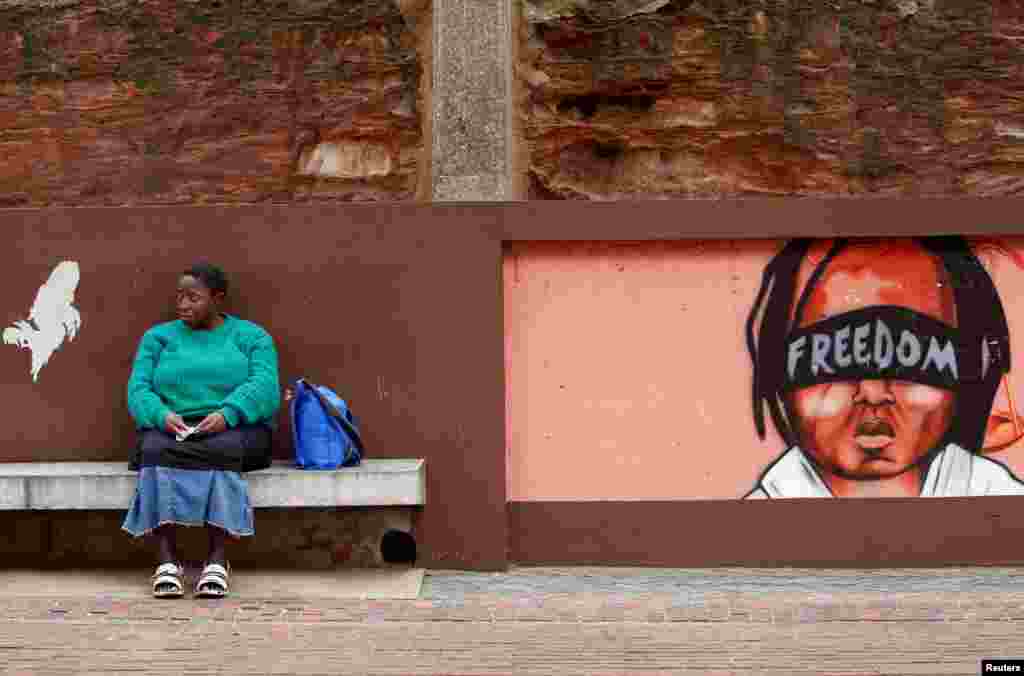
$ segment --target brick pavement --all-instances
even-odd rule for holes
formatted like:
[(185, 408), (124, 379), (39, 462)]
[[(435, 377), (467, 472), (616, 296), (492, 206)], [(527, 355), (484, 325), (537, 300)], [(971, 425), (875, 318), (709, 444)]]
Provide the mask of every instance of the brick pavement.
[(576, 569), (524, 569), (505, 574), (437, 573), (429, 575), (418, 600), (341, 600), (310, 597), (297, 587), (293, 595), (204, 601), (189, 599), (162, 602), (116, 596), (0, 597), (0, 674), (150, 674), (193, 673), (334, 674), (338, 673), (423, 674), (679, 673), (688, 674), (977, 674), (982, 657), (1024, 657), (1024, 569), (909, 571), (666, 571)]

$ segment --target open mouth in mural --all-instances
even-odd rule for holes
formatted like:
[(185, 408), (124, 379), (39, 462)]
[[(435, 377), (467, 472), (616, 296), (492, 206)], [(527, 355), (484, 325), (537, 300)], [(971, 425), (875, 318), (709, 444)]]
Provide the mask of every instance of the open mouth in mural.
[(885, 421), (876, 420), (860, 422), (855, 432), (854, 439), (861, 449), (870, 454), (878, 454), (895, 441), (895, 432), (891, 424)]
[(895, 441), (894, 437), (882, 435), (861, 435), (854, 438), (860, 447), (868, 451), (879, 450), (883, 449)]

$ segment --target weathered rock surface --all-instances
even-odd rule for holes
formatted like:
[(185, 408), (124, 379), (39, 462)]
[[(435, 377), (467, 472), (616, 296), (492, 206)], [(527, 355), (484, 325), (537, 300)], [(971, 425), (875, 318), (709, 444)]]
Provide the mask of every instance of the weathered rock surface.
[(653, 0), (524, 0), (517, 78), (525, 90), (522, 129), (529, 146), (530, 197), (588, 199), (714, 197), (745, 195), (1003, 195), (1024, 193), (1024, 4), (1005, 0)]
[(421, 57), (430, 23), (428, 0), (0, 0), (0, 206), (101, 205), (278, 201), (412, 199), (424, 179), (422, 117), (425, 79)]

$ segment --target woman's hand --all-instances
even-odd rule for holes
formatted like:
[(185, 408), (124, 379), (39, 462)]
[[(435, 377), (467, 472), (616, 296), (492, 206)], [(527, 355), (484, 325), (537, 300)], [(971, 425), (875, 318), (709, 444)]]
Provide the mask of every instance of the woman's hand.
[(171, 412), (166, 415), (164, 422), (164, 427), (169, 433), (177, 435), (187, 431), (188, 427), (182, 418), (178, 414)]
[(227, 424), (224, 415), (219, 411), (210, 414), (200, 422), (196, 429), (197, 433), (208, 434), (220, 433), (227, 429)]

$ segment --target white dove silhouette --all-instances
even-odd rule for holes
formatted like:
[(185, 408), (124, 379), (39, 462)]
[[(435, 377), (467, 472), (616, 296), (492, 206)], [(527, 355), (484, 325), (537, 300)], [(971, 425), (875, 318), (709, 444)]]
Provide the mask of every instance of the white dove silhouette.
[(81, 325), (80, 312), (72, 305), (80, 277), (79, 265), (73, 261), (62, 261), (54, 268), (45, 284), (38, 290), (27, 321), (19, 320), (12, 326), (4, 329), (2, 334), (3, 344), (16, 344), (19, 349), (31, 349), (31, 372), (33, 383), (37, 381), (39, 372), (47, 363), (52, 355), (63, 343), (66, 337), (69, 342), (74, 339)]

